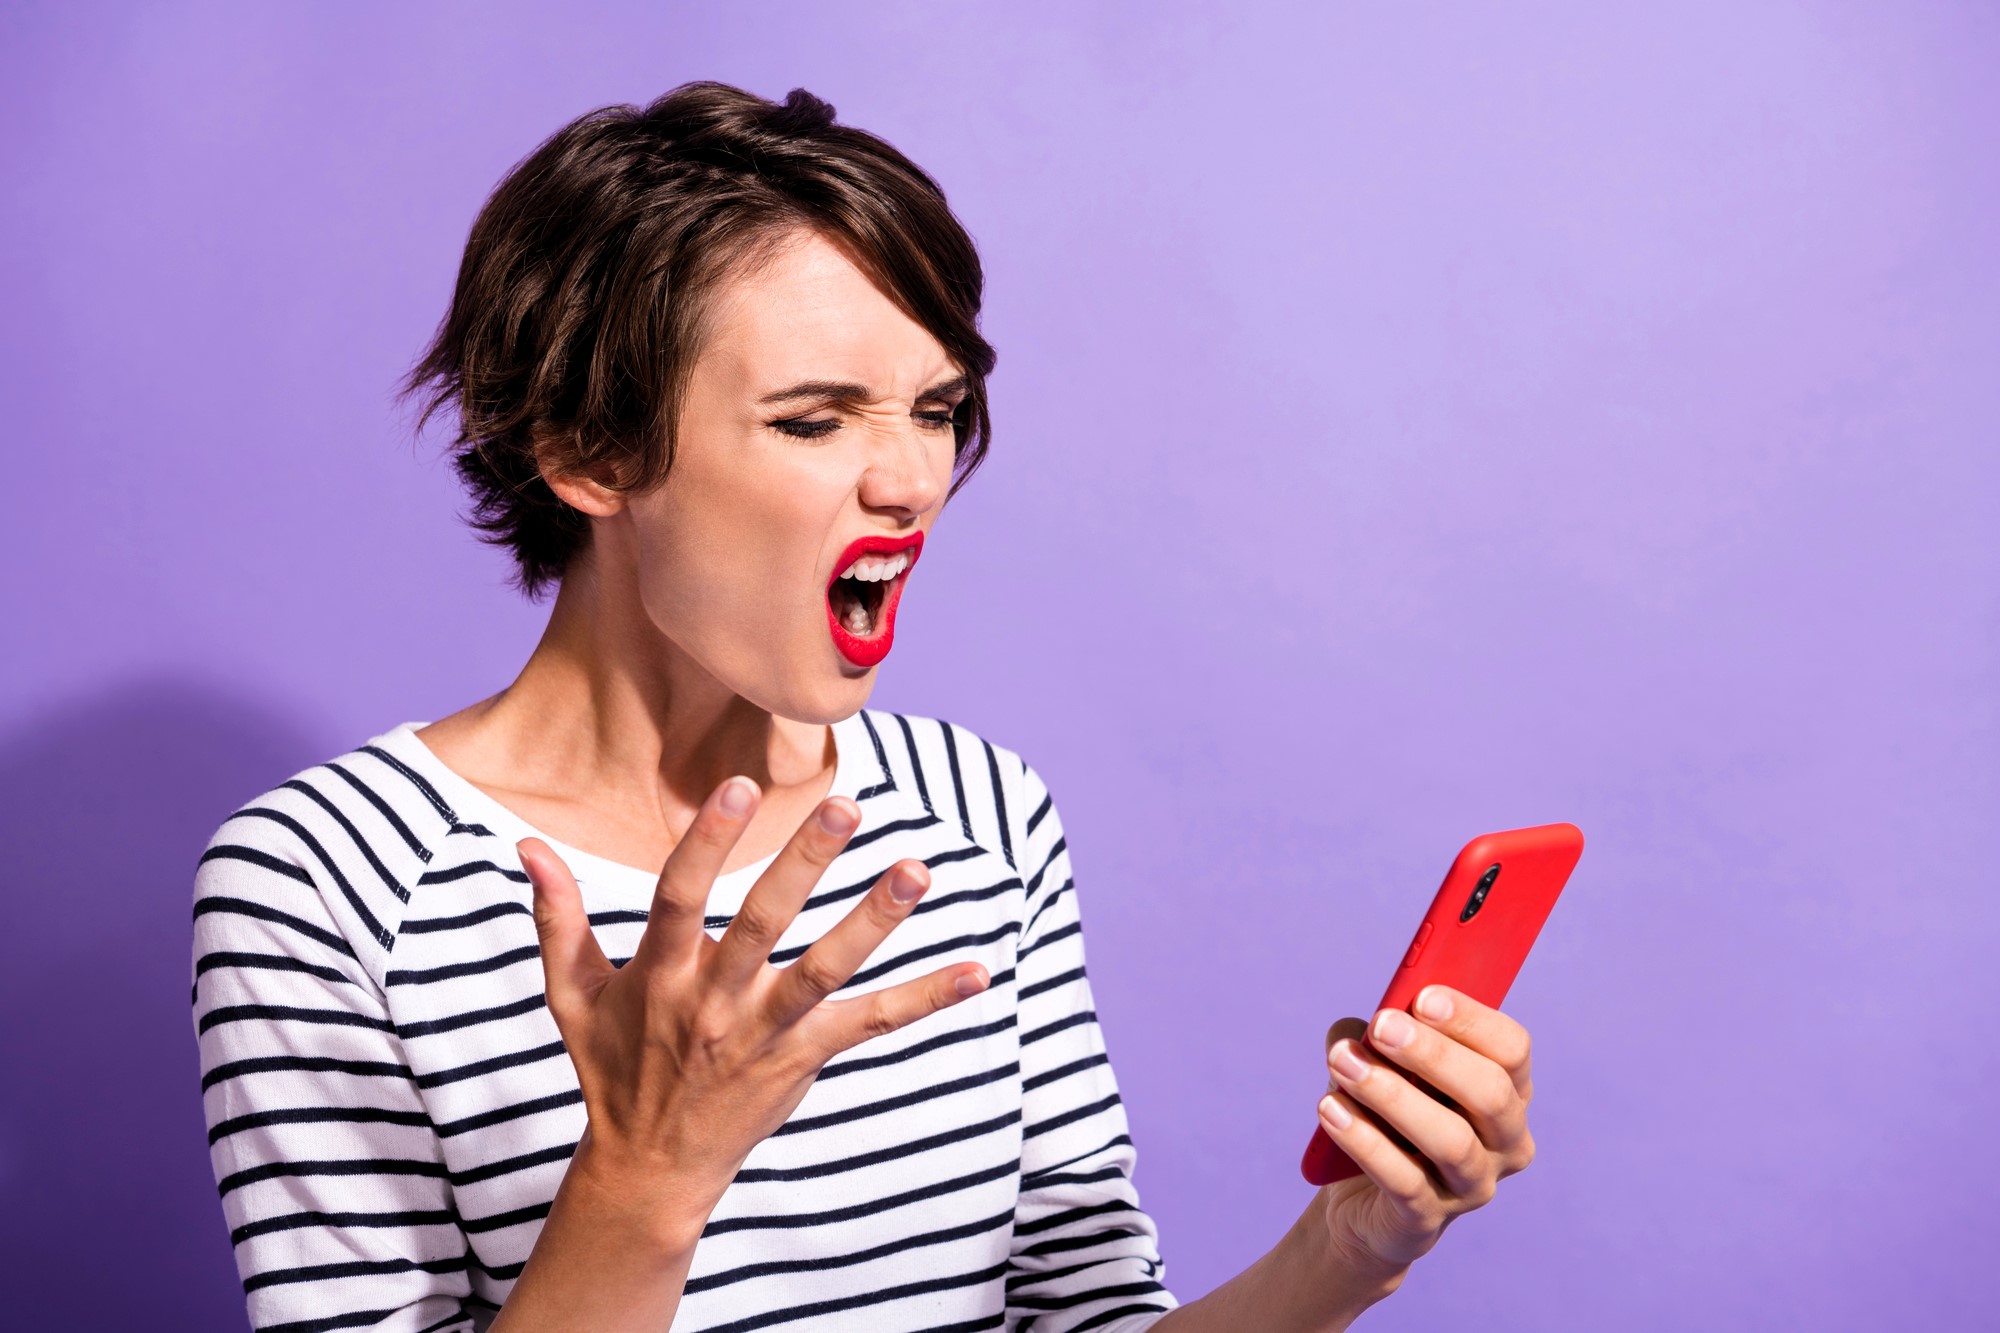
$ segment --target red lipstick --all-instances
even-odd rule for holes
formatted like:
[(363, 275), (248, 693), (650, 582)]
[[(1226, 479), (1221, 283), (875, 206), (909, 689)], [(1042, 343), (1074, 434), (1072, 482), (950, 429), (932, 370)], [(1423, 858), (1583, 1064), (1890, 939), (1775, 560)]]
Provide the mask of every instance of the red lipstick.
[[(919, 557), (925, 534), (918, 530), (904, 537), (873, 535), (855, 539), (840, 553), (825, 589), (828, 621), (834, 644), (844, 658), (856, 666), (873, 667), (887, 656), (893, 643), (894, 619), (902, 588)], [(840, 574), (865, 555), (890, 555), (907, 551), (910, 563), (892, 579), (882, 582), (849, 581), (846, 589), (836, 592)], [(870, 609), (871, 626), (866, 636), (853, 632), (843, 621), (842, 612), (857, 600)], [(837, 596), (843, 605), (836, 606)]]

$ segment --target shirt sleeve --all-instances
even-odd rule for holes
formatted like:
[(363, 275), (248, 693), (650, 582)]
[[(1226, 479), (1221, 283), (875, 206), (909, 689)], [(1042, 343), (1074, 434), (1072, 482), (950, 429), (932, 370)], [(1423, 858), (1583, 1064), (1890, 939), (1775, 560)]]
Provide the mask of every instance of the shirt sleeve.
[(1143, 1210), (1132, 1178), (1137, 1155), (1099, 1024), (1086, 971), (1081, 919), (1062, 824), (1040, 775), (1022, 765), (1017, 840), (1026, 893), (1017, 967), (1022, 1080), (1024, 1088), (1022, 1176), (1007, 1284), (1006, 1328), (1012, 1333), (1140, 1333), (1178, 1305), (1166, 1288), (1155, 1223)]
[(467, 1305), (469, 1250), (454, 1208), (440, 1143), (408, 1068), (382, 991), (315, 886), (313, 857), (272, 825), (242, 814), (223, 826), (203, 856), (195, 877), (192, 999), (211, 1158), (253, 1328), (267, 1333), (367, 1329), (390, 1333), (463, 1333), (476, 1327)]

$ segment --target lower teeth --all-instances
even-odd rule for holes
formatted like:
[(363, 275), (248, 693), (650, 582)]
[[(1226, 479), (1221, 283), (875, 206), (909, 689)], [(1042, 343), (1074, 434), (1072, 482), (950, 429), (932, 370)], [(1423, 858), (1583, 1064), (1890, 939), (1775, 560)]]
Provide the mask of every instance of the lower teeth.
[(856, 605), (849, 610), (843, 621), (844, 625), (851, 633), (865, 637), (872, 629), (872, 619), (864, 606)]

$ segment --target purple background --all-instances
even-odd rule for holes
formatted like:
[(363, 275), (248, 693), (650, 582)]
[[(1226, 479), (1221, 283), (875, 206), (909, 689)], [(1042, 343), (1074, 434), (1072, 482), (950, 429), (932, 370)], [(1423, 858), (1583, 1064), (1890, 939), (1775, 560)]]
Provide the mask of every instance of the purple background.
[(957, 719), (1026, 754), (1062, 801), (1085, 898), (1093, 974), (1176, 1293), (1191, 1300), (1249, 1264), (1295, 1217), (1327, 1022), (1370, 1005), (1453, 850), (1475, 831), (1569, 818), (1591, 848), (1509, 1006), (1536, 1034), (1538, 1163), (1450, 1233), (1368, 1328), (1571, 1330), (1964, 1327), (1990, 1320), (1996, 1046), (1985, 982), (1998, 939), (2000, 246), (2000, 12), (1985, 3), (1574, 3), (1070, 6), (16, 6), (0, 11), (8, 565), (0, 749), (9, 917), (0, 935), (0, 1241), (21, 1326), (234, 1328), (242, 1310), (201, 1141), (185, 950), (193, 857), (228, 809), (286, 775), (405, 719), (436, 717), (507, 683), (546, 614), (503, 588), (501, 559), (466, 535), (451, 477), (388, 396), (442, 310), (471, 216), (506, 167), (573, 114), (713, 76), (774, 96), (803, 83), (937, 173), (988, 262), (998, 435), (990, 465), (942, 519), (873, 703)]

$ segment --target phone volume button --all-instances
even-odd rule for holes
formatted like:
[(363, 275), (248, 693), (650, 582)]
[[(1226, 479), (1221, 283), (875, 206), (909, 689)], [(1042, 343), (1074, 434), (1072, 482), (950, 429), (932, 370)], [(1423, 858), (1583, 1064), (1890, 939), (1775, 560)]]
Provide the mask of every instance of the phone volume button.
[(1401, 966), (1405, 968), (1414, 966), (1421, 954), (1432, 931), (1432, 922), (1424, 921), (1412, 941)]

